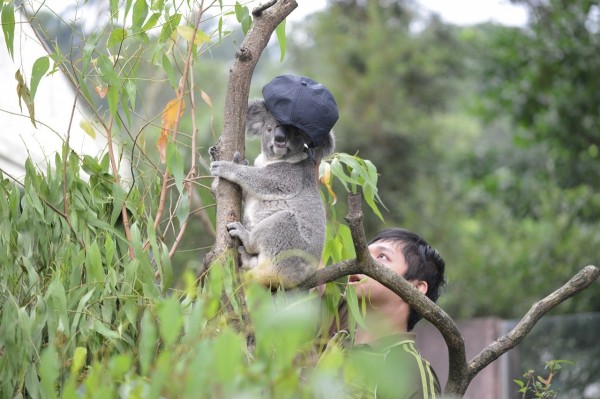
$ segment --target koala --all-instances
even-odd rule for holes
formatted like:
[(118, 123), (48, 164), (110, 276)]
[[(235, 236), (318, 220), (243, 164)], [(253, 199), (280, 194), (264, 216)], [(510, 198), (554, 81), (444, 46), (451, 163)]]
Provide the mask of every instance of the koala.
[(332, 130), (317, 147), (312, 147), (310, 137), (296, 126), (280, 124), (266, 107), (263, 100), (255, 100), (249, 104), (247, 120), (247, 135), (261, 137), (261, 152), (252, 166), (236, 161), (213, 161), (210, 166), (212, 175), (240, 185), (244, 200), (243, 222), (230, 222), (227, 226), (230, 236), (239, 238), (242, 245), (239, 249), (243, 269), (247, 269), (251, 277), (274, 289), (279, 287), (292, 288), (300, 284), (317, 269), (322, 255), (326, 230), (326, 214), (318, 186), (318, 163), (324, 157), (332, 153), (336, 144)]

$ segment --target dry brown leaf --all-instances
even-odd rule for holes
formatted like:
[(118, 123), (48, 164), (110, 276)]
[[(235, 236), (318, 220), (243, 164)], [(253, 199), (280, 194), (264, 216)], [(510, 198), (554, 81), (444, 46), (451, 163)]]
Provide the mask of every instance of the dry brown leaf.
[(176, 123), (183, 114), (185, 107), (185, 102), (182, 98), (181, 100), (177, 98), (172, 100), (164, 107), (162, 115), (162, 127), (160, 136), (157, 142), (157, 148), (159, 152), (161, 163), (166, 163), (166, 148), (170, 134), (175, 128)]
[(325, 186), (332, 197), (333, 198), (332, 205), (335, 205), (337, 201), (336, 195), (332, 189), (331, 167), (328, 162), (322, 162), (320, 168), (320, 182)]
[(108, 86), (101, 86), (99, 85), (95, 87), (95, 90), (101, 99), (103, 99), (106, 95), (109, 89)]
[(210, 97), (207, 93), (202, 90), (200, 90), (201, 96), (204, 102), (211, 108), (213, 108), (213, 106), (212, 101)]

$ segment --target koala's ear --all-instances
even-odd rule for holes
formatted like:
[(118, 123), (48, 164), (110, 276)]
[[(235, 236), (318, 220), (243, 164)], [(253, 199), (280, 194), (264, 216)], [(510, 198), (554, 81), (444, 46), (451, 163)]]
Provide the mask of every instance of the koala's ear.
[(323, 139), (319, 147), (309, 148), (309, 150), (314, 159), (318, 162), (327, 156), (333, 153), (335, 148), (335, 138), (333, 132), (334, 131), (330, 131), (326, 138)]
[(254, 100), (249, 103), (248, 108), (246, 123), (247, 135), (261, 135), (268, 116), (269, 116), (269, 112), (266, 107), (264, 102), (261, 98), (257, 100)]

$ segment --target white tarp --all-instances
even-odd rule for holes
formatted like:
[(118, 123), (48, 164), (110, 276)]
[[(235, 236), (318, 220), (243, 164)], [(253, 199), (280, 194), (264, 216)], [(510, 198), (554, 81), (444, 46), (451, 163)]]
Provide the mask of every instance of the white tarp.
[[(63, 144), (70, 130), (69, 143), (71, 148), (80, 154), (96, 156), (106, 151), (107, 142), (105, 137), (97, 130), (95, 140), (80, 127), (81, 121), (85, 119), (77, 107), (73, 113), (74, 101), (76, 97), (74, 87), (64, 74), (59, 70), (51, 75), (43, 77), (38, 87), (34, 102), (37, 128), (31, 123), (26, 105), (22, 100), (20, 109), (15, 74), (19, 68), (29, 87), (33, 64), (39, 58), (48, 54), (37, 38), (31, 26), (22, 15), (15, 13), (16, 24), (14, 42), (14, 57), (11, 58), (6, 47), (3, 34), (0, 30), (0, 169), (18, 179), (22, 179), (25, 172), (24, 166), (26, 158), (30, 157), (45, 172), (47, 162), (53, 164), (55, 152), (61, 154)], [(122, 170), (127, 171), (128, 167), (122, 166)]]

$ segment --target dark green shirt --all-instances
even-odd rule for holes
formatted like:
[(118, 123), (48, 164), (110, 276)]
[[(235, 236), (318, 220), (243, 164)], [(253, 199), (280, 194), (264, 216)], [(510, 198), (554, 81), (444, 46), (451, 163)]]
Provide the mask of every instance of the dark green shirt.
[(368, 385), (373, 386), (375, 398), (421, 399), (432, 399), (441, 397), (441, 391), (439, 381), (429, 362), (421, 357), (416, 347), (414, 333), (401, 333), (388, 336), (366, 345), (357, 345), (355, 349), (357, 354), (367, 363), (374, 362), (369, 366), (373, 371)]

